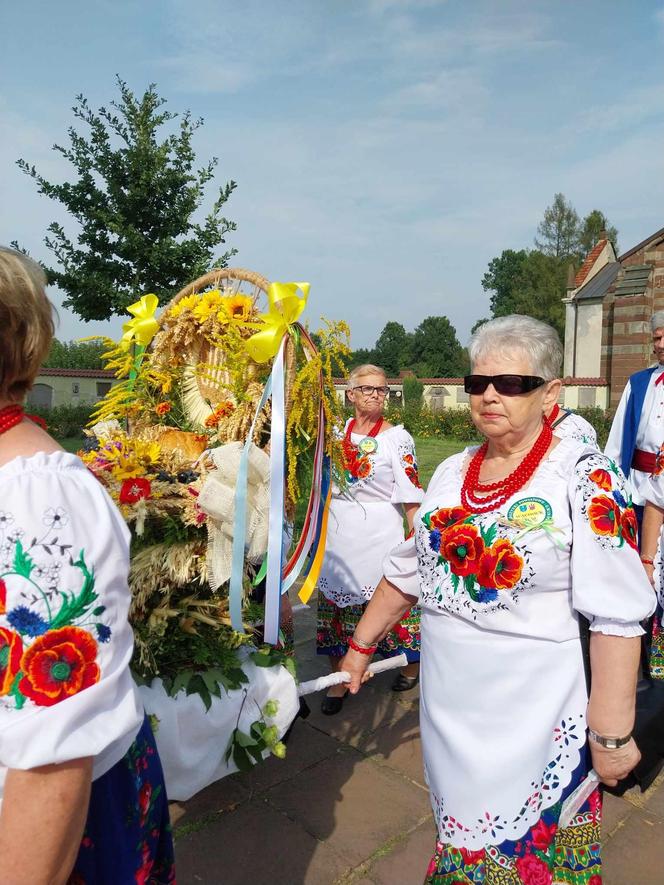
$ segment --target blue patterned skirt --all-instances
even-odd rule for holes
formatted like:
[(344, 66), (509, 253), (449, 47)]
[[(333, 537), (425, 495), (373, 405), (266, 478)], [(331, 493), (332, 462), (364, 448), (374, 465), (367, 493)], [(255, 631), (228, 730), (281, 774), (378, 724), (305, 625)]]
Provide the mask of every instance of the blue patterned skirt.
[(149, 720), (146, 716), (137, 737), (123, 758), (101, 778), (93, 782), (88, 816), (79, 853), (68, 885), (173, 885), (175, 878), (173, 847), (167, 800), (162, 770)]

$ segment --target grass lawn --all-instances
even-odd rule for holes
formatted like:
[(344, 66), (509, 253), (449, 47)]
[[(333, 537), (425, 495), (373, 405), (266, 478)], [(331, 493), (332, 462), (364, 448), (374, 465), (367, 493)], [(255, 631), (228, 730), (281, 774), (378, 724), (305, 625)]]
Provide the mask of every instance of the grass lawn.
[(81, 447), (83, 443), (83, 439), (82, 435), (77, 437), (71, 437), (59, 438), (57, 441), (65, 450), (72, 453), (76, 453)]
[(473, 443), (449, 439), (415, 437), (416, 454), (421, 484), (426, 489), (433, 473), (442, 460), (462, 450)]

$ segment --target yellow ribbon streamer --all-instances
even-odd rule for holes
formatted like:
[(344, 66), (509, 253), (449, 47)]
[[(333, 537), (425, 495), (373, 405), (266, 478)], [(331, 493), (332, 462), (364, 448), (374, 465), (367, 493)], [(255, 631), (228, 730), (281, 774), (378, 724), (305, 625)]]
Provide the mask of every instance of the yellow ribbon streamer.
[(303, 583), (298, 593), (298, 596), (302, 603), (306, 604), (309, 600), (317, 584), (322, 565), (326, 547), (327, 526), (332, 492), (332, 483), (330, 482), (324, 510), (318, 547), (314, 555), (314, 559), (307, 577)]
[(127, 350), (134, 341), (143, 348), (147, 347), (159, 328), (159, 323), (154, 317), (158, 304), (158, 297), (153, 294), (148, 294), (141, 297), (139, 301), (129, 306), (126, 310), (135, 317), (123, 325), (123, 335), (120, 343)]
[[(311, 284), (303, 282), (281, 283), (274, 282), (268, 288), (267, 293), (269, 309), (268, 313), (259, 315), (262, 325), (261, 329), (246, 341), (245, 347), (250, 356), (255, 362), (262, 363), (269, 361), (277, 354), (282, 339), (289, 331), (291, 326), (296, 323), (305, 308)], [(299, 289), (302, 293), (301, 298), (297, 293)]]

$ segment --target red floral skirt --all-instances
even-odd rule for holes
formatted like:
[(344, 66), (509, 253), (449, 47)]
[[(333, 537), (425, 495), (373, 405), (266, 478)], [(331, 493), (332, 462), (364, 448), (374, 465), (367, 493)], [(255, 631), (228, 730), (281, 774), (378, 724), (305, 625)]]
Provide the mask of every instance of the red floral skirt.
[[(536, 824), (517, 842), (508, 841), (480, 850), (469, 850), (438, 842), (423, 885), (521, 885), (596, 885), (602, 885), (600, 833), (601, 821), (601, 793), (597, 788), (578, 812), (569, 825), (560, 831), (557, 826), (563, 799), (546, 810)], [(572, 776), (572, 781), (565, 791), (565, 797), (571, 793), (587, 770), (586, 762), (582, 762)]]
[[(319, 592), (318, 597), (317, 628), (317, 653), (334, 657), (343, 657), (348, 649), (348, 641), (353, 635), (356, 627), (367, 605), (350, 605), (341, 609)], [(404, 652), (410, 664), (420, 661), (420, 609), (415, 605), (405, 613), (401, 620), (379, 644), (377, 653), (384, 657), (391, 657)]]

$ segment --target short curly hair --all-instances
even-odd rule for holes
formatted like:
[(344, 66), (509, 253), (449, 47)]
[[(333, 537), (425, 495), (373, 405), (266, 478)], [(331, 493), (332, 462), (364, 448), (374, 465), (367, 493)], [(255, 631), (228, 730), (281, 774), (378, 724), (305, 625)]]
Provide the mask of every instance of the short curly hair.
[(560, 378), (563, 359), (563, 351), (558, 333), (552, 326), (529, 316), (514, 314), (489, 320), (479, 327), (470, 339), (468, 350), (472, 367), (483, 357), (494, 355), (511, 355), (515, 352), (522, 352), (528, 360), (532, 373), (549, 381)]
[(50, 346), (54, 333), (53, 308), (45, 293), (46, 278), (43, 270), (36, 262), (16, 250), (0, 246), (0, 399), (20, 402), (33, 384)]

